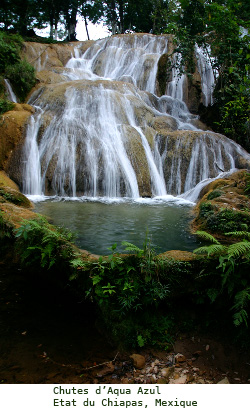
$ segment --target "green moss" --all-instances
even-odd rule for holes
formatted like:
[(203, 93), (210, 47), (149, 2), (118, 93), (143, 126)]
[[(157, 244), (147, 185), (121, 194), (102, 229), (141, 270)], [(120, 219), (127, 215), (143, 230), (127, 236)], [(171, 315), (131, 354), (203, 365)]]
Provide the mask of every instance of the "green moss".
[(206, 223), (207, 229), (212, 232), (225, 233), (233, 231), (249, 231), (250, 223), (250, 215), (246, 212), (242, 212), (234, 210), (228, 209), (222, 209), (218, 212), (214, 213), (208, 215)]
[(246, 179), (245, 177), (246, 184), (245, 191), (244, 189), (245, 194), (249, 197), (250, 195), (250, 173), (246, 173)]
[(223, 193), (222, 191), (218, 190), (214, 190), (208, 194), (207, 199), (207, 200), (211, 200), (221, 196)]
[(22, 207), (29, 208), (31, 207), (31, 202), (22, 194), (14, 189), (7, 187), (1, 187), (0, 190), (0, 202), (9, 202)]

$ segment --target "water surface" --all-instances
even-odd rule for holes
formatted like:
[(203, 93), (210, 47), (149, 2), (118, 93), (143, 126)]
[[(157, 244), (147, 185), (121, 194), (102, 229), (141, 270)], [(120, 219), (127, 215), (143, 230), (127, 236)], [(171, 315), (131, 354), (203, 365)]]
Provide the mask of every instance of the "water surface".
[(107, 249), (116, 243), (118, 251), (125, 251), (120, 242), (125, 241), (131, 242), (141, 248), (146, 237), (147, 233), (152, 247), (156, 248), (157, 253), (175, 249), (191, 251), (198, 246), (196, 239), (189, 231), (189, 225), (192, 219), (192, 206), (184, 201), (179, 203), (143, 199), (136, 201), (121, 200), (117, 201), (95, 200), (84, 199), (72, 200), (61, 199), (57, 198), (35, 203), (35, 211), (50, 217), (54, 224), (68, 228), (77, 234), (76, 244), (81, 248), (97, 254), (107, 254), (111, 252)]

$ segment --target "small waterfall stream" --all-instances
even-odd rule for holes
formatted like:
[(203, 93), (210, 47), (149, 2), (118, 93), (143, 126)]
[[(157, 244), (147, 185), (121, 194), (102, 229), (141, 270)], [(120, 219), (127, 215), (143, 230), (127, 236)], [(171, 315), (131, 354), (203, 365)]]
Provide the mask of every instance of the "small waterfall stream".
[(196, 47), (195, 51), (198, 65), (198, 69), (201, 76), (201, 83), (203, 98), (203, 103), (205, 106), (212, 105), (213, 103), (213, 98), (212, 94), (214, 89), (215, 81), (215, 79), (213, 69), (211, 63), (208, 56), (208, 52), (201, 48), (196, 45)]
[[(240, 147), (225, 137), (206, 131), (201, 131), (197, 123), (198, 117), (189, 113), (186, 105), (183, 101), (183, 89), (184, 75), (179, 79), (177, 70), (173, 71), (172, 80), (168, 87), (168, 95), (157, 97), (157, 74), (159, 58), (168, 51), (168, 37), (148, 35), (115, 36), (97, 41), (81, 56), (78, 48), (66, 65), (61, 82), (57, 84), (48, 85), (31, 97), (31, 103), (35, 104), (38, 108), (28, 128), (24, 154), (23, 189), (26, 194), (45, 194), (74, 197), (83, 195), (90, 197), (127, 197), (179, 195), (191, 190), (204, 179), (217, 177), (222, 170), (227, 171), (237, 167), (239, 156), (249, 160), (249, 155)], [(206, 105), (211, 102), (212, 79), (204, 80), (205, 76), (201, 76)], [(197, 47), (199, 67), (204, 71), (206, 60)]]
[(4, 79), (5, 86), (7, 95), (9, 100), (15, 103), (19, 102), (17, 101), (17, 97), (14, 92), (10, 83), (8, 79)]

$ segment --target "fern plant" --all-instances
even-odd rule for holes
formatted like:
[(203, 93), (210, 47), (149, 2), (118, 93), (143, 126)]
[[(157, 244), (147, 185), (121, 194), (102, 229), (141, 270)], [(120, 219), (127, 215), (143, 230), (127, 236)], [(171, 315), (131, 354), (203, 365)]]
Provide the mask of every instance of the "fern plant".
[(39, 216), (37, 219), (31, 220), (24, 220), (20, 227), (16, 231), (15, 236), (17, 239), (18, 248), (22, 261), (28, 265), (31, 265), (39, 261), (41, 267), (50, 269), (56, 262), (65, 261), (70, 261), (74, 254), (73, 248), (71, 242), (73, 237), (72, 233), (62, 228), (57, 228), (50, 225), (44, 217)]
[(239, 241), (229, 245), (224, 245), (211, 235), (203, 231), (197, 231), (196, 233), (201, 239), (211, 241), (213, 243), (207, 246), (203, 246), (195, 250), (194, 253), (199, 254), (205, 254), (209, 257), (217, 259), (218, 261), (217, 269), (221, 272), (221, 288), (219, 293), (212, 292), (213, 300), (217, 298), (219, 294), (225, 294), (226, 291), (230, 300), (233, 299), (233, 305), (231, 309), (234, 311), (233, 318), (233, 323), (237, 326), (243, 323), (247, 325), (248, 314), (247, 311), (250, 299), (250, 285), (249, 273), (250, 263), (250, 233), (243, 231), (230, 232), (226, 234), (236, 239), (242, 239)]

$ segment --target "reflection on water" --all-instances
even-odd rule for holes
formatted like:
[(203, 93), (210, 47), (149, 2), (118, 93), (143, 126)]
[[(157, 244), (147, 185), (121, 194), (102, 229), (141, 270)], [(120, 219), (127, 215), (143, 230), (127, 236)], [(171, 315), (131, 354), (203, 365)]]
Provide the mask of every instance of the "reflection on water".
[(50, 217), (54, 224), (68, 228), (77, 234), (76, 244), (81, 248), (97, 254), (107, 254), (111, 252), (107, 250), (112, 244), (117, 243), (119, 252), (124, 250), (120, 242), (125, 241), (131, 242), (139, 247), (142, 247), (147, 233), (151, 241), (151, 246), (156, 248), (157, 253), (175, 249), (191, 251), (197, 247), (197, 242), (195, 237), (189, 233), (189, 224), (192, 218), (190, 205), (184, 203), (179, 205), (170, 202), (144, 201), (137, 202), (125, 201), (109, 203), (94, 201), (48, 200), (36, 203), (35, 211)]

